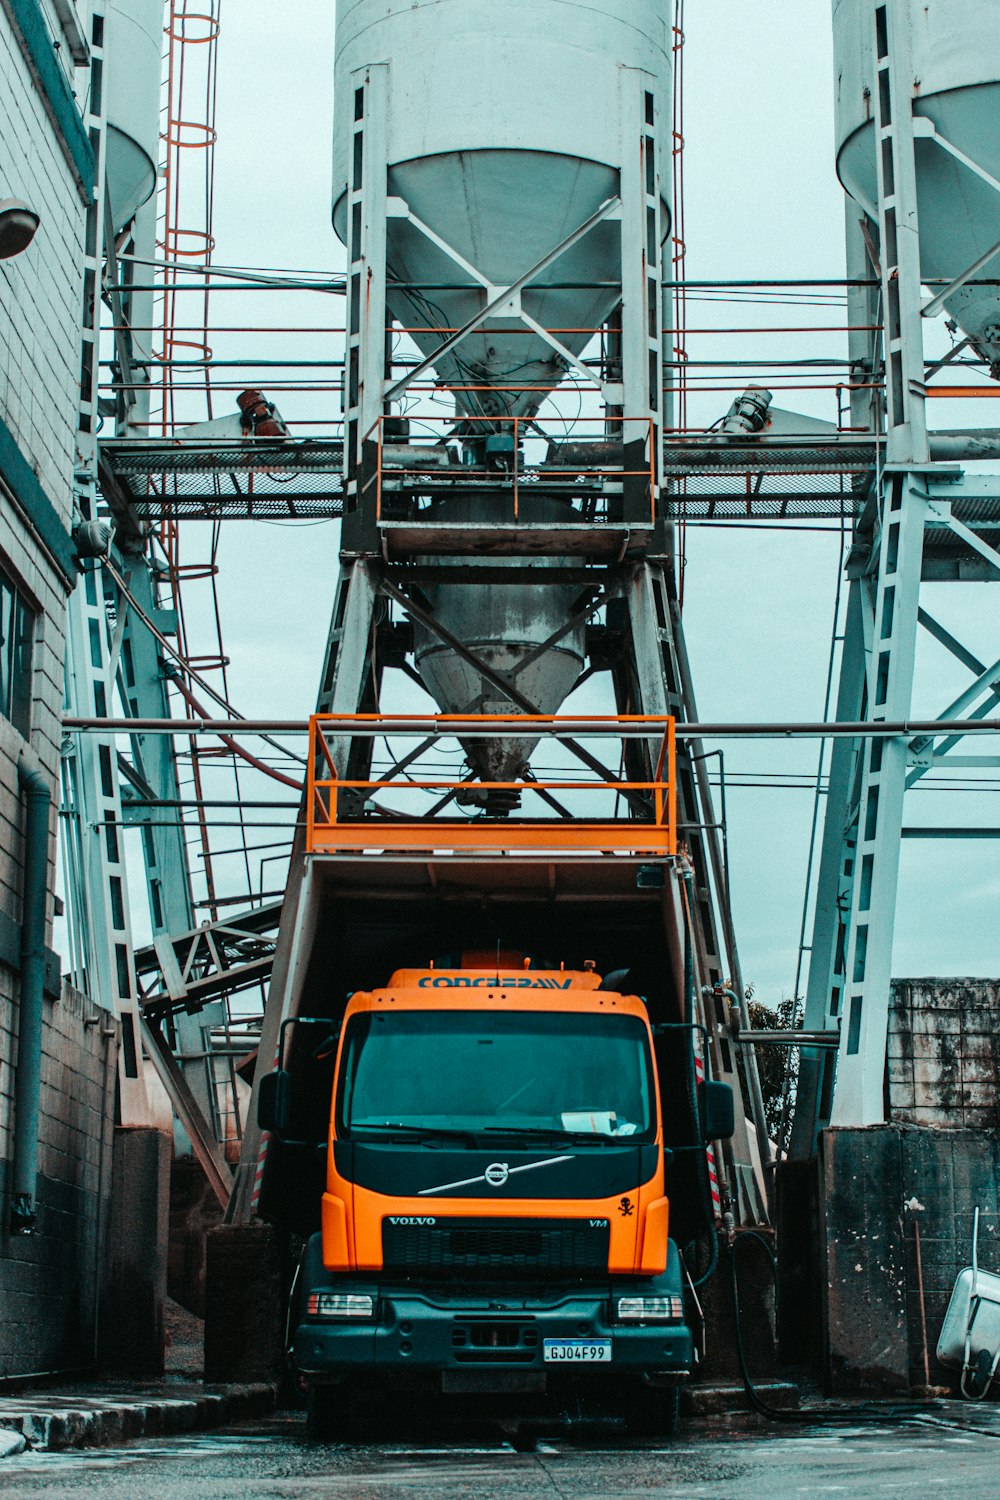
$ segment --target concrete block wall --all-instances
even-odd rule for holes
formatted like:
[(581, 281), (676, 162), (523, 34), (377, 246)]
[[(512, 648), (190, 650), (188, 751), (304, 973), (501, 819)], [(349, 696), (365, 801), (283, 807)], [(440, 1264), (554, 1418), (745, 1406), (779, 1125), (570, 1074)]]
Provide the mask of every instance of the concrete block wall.
[(31, 76), (17, 33), (4, 9), (0, 9), (0, 198), (15, 197), (29, 203), (41, 217), (40, 228), (30, 248), (19, 256), (0, 262), (0, 413), (58, 512), (68, 521), (70, 516), (75, 432), (79, 392), (85, 210), (70, 167)]
[(912, 1386), (956, 1384), (956, 1373), (940, 1365), (934, 1352), (958, 1273), (970, 1263), (974, 1209), (981, 1209), (979, 1250), (982, 1269), (1000, 1272), (1000, 1136), (996, 1132), (890, 1125), (859, 1129), (830, 1129), (821, 1136), (819, 1188), (827, 1382), (835, 1394), (862, 1390), (903, 1391)]
[(895, 980), (892, 987), (888, 1053), (889, 1114), (892, 1121), (934, 1127), (1000, 1129), (1000, 980), (927, 978)]
[[(59, 1002), (46, 1001), (41, 1100), (42, 1111), (36, 1233), (27, 1237), (9, 1236), (6, 1211), (0, 1219), (0, 1377), (87, 1369), (94, 1363), (95, 1309), (106, 1278), (106, 1246), (112, 1199), (117, 1026), (105, 1012), (97, 1013), (86, 998), (64, 983)], [(14, 983), (9, 972), (0, 967), (0, 1198), (6, 1210), (11, 1137), (13, 1069), (16, 1064), (16, 1015), (12, 1004)]]

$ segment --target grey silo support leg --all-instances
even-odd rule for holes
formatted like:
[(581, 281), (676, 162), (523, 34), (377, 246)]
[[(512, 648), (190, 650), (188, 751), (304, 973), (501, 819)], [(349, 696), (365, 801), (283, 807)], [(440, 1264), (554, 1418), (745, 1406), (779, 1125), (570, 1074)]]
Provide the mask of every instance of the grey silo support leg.
[[(840, 738), (833, 741), (813, 919), (803, 1027), (807, 1031), (825, 1031), (839, 1026), (844, 984), (844, 943), (857, 838), (857, 817), (861, 745), (855, 740)], [(828, 1120), (836, 1058), (830, 1052), (815, 1048), (802, 1049), (789, 1153), (798, 1160), (814, 1154), (817, 1129)], [(835, 718), (840, 722), (859, 722), (864, 715), (866, 666), (865, 631), (866, 590), (863, 580), (854, 578), (849, 589)]]
[[(873, 629), (867, 676), (867, 717), (874, 721), (905, 720), (911, 713), (925, 525), (929, 511), (922, 471), (930, 461), (923, 390), (924, 373), (919, 220), (918, 214), (910, 18), (901, 7), (873, 0), (870, 17), (879, 81), (873, 97), (877, 137), (878, 206), (887, 402), (887, 472), (878, 479), (879, 518), (872, 554), (875, 589)], [(903, 737), (869, 740), (864, 744), (856, 849), (852, 866), (849, 915), (845, 944), (844, 999), (832, 1122), (840, 1125), (880, 1123), (884, 1117), (884, 1077), (893, 943), (909, 745)]]

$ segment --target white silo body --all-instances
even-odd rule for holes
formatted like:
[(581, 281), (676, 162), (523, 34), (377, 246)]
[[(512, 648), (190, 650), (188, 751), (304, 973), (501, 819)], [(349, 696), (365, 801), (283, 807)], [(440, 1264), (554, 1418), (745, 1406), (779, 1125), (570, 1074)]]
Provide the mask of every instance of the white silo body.
[[(386, 186), (432, 233), (426, 235), (408, 218), (390, 213), (387, 222), (387, 299), (391, 316), (410, 330), (424, 357), (432, 357), (446, 335), (433, 329), (462, 328), (493, 299), (468, 272), (470, 265), (493, 289), (510, 287), (622, 192), (623, 155), (661, 211), (643, 209), (632, 240), (647, 250), (651, 275), (659, 278), (658, 250), (670, 226), (667, 185), (649, 181), (656, 158), (641, 142), (639, 118), (665, 132), (671, 117), (671, 7), (659, 0), (338, 0), (336, 45), (334, 223), (342, 241), (348, 238), (349, 179), (358, 185), (355, 156), (359, 83), (372, 65), (387, 64), (385, 114), (376, 127), (385, 143)], [(580, 675), (585, 657), (585, 626), (577, 626), (519, 673), (523, 659), (565, 624), (579, 600), (579, 588), (552, 582), (550, 571), (575, 560), (554, 558), (545, 583), (426, 583), (423, 590), (439, 623), (494, 670), (516, 675), (517, 689), (543, 714), (556, 714)], [(565, 374), (566, 362), (512, 313), (495, 317), (434, 364), (435, 377), (448, 387), (479, 387), (455, 392), (456, 412), (503, 425), (509, 417), (532, 417)], [(622, 225), (611, 216), (560, 257), (521, 294), (524, 311), (579, 356), (622, 299)], [(422, 680), (445, 712), (511, 713), (513, 704), (466, 660), (425, 628), (415, 629), (415, 656)], [(484, 780), (507, 780), (520, 774), (535, 741), (471, 741), (466, 753)], [(427, 516), (459, 527), (496, 518), (492, 499), (461, 489), (432, 503)], [(527, 492), (521, 501), (523, 520), (554, 525), (565, 519), (564, 501)], [(437, 235), (460, 259), (433, 242)]]
[[(909, 26), (914, 72), (914, 115), (933, 124), (944, 139), (993, 178), (1000, 181), (1000, 11), (996, 0), (891, 0), (889, 24)], [(935, 140), (918, 135), (916, 147), (922, 275), (950, 282), (1000, 242), (1000, 191)], [(836, 114), (838, 173), (847, 191), (869, 210), (877, 199), (874, 111), (877, 83), (873, 8), (868, 0), (834, 0), (833, 11), (837, 83)], [(947, 310), (990, 363), (1000, 362), (1000, 287), (964, 286), (947, 301)], [(979, 278), (1000, 278), (1000, 254), (977, 272)]]
[[(623, 69), (651, 74), (660, 118), (670, 120), (670, 28), (665, 0), (501, 0), (338, 0), (336, 46), (334, 220), (341, 239), (346, 237), (346, 199), (354, 100), (353, 74), (372, 63), (390, 62), (387, 158), (390, 191), (402, 195), (416, 214), (496, 285), (509, 285), (617, 193), (622, 141), (621, 97)], [(546, 343), (522, 333), (503, 339), (504, 320), (498, 318), (435, 371), (446, 383), (467, 383), (470, 367), (484, 384), (556, 384), (562, 373)], [(433, 283), (460, 281), (455, 263), (406, 222), (390, 220), (387, 263), (397, 281)], [(544, 327), (597, 328), (615, 305), (613, 292), (532, 290), (525, 298), (525, 307)], [(476, 295), (462, 292), (394, 293), (390, 282), (389, 307), (404, 326), (462, 326), (482, 305)], [(547, 278), (552, 283), (614, 281), (619, 273), (618, 228), (609, 222), (556, 264)], [(530, 391), (470, 399), (468, 408), (490, 414), (531, 414), (545, 398)], [(575, 354), (586, 346), (587, 334), (559, 336)], [(416, 339), (423, 353), (430, 354), (442, 339), (433, 333)], [(660, 233), (670, 226), (666, 199)]]
[(105, 15), (105, 87), (107, 91), (107, 176), (115, 228), (122, 229), (154, 192), (160, 149), (160, 103), (164, 29), (164, 0), (109, 0)]

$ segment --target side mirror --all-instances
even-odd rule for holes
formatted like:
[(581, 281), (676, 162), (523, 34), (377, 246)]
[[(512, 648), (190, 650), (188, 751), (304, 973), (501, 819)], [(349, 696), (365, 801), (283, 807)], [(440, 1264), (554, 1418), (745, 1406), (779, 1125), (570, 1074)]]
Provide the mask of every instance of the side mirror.
[(733, 1089), (730, 1085), (719, 1082), (706, 1082), (701, 1087), (701, 1110), (703, 1139), (707, 1142), (729, 1139), (733, 1136), (735, 1128), (735, 1110)]
[(265, 1076), (261, 1081), (258, 1093), (257, 1118), (259, 1129), (280, 1135), (287, 1132), (291, 1116), (291, 1076), (288, 1071), (279, 1069)]

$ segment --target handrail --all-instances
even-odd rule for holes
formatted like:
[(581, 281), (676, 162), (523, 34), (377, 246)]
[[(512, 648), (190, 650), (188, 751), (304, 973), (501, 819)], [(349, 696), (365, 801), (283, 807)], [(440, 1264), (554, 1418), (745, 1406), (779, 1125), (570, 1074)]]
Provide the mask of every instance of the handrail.
[[(541, 742), (585, 738), (589, 730), (603, 740), (616, 725), (626, 739), (647, 726), (657, 768), (650, 779), (558, 773), (536, 779), (470, 780), (467, 774), (421, 774), (407, 761), (406, 774), (341, 778), (337, 771), (338, 754), (346, 763), (355, 737), (371, 740), (373, 727), (386, 737), (419, 733), (421, 727), (412, 716), (369, 715), (315, 715), (310, 721), (310, 749), (306, 809), (306, 852), (312, 855), (434, 849), (498, 855), (513, 852), (552, 859), (564, 854), (630, 855), (645, 858), (668, 858), (677, 854), (675, 720), (661, 716), (571, 717), (518, 715), (484, 716), (436, 716), (430, 719), (430, 751), (439, 755), (443, 742), (453, 742), (457, 759), (464, 756), (458, 736), (473, 727), (492, 738), (523, 738), (526, 730)], [(560, 807), (561, 816), (528, 817), (509, 809), (512, 793), (541, 795), (551, 808), (554, 793), (585, 794), (583, 809)], [(446, 793), (431, 809), (409, 813), (397, 807), (374, 807), (374, 797), (387, 793), (397, 798)], [(481, 798), (486, 809), (473, 817), (447, 810), (459, 794)], [(504, 816), (491, 815), (488, 804), (497, 793), (505, 804)], [(636, 795), (648, 794), (648, 816), (636, 815)], [(593, 809), (594, 796), (614, 804), (611, 813)]]
[[(649, 416), (618, 418), (623, 440), (630, 427), (637, 428), (642, 435), (648, 462), (635, 469), (612, 463), (592, 467), (574, 466), (561, 473), (556, 469), (547, 474), (537, 465), (521, 466), (520, 451), (522, 439), (533, 436), (540, 441), (536, 418), (519, 416), (500, 418), (469, 413), (460, 417), (437, 418), (420, 416), (420, 424), (424, 428), (440, 423), (442, 440), (459, 425), (479, 423), (496, 430), (498, 422), (503, 433), (513, 438), (513, 461), (510, 468), (490, 468), (485, 465), (388, 468), (384, 462), (385, 424), (397, 419), (380, 416), (364, 436), (365, 443), (376, 442), (377, 449), (374, 473), (364, 488), (376, 487), (376, 520), (383, 521), (383, 491), (386, 473), (427, 481), (475, 482), (479, 487), (487, 480), (496, 490), (509, 491), (512, 497), (512, 519), (519, 522), (522, 487), (526, 478), (531, 482), (542, 475), (548, 480), (559, 479), (568, 491), (574, 479), (642, 479), (647, 485), (650, 524), (655, 524), (657, 472), (655, 423)], [(441, 443), (412, 444), (417, 449), (425, 445), (429, 453)], [(599, 526), (603, 523), (595, 518), (585, 522), (580, 523)], [(500, 516), (490, 516), (491, 524), (502, 520)]]

